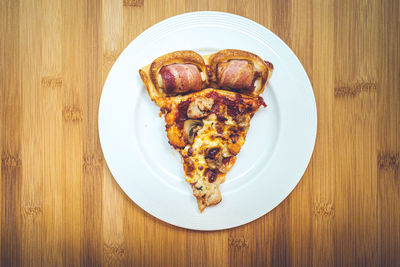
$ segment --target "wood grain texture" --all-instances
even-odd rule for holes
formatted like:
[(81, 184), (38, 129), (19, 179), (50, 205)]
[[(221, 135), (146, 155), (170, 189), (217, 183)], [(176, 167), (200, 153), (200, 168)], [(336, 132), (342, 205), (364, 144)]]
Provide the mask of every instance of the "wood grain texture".
[[(0, 0), (0, 149), (1, 161), (0, 176), (0, 260), (1, 266), (290, 266), (398, 266), (400, 259), (400, 22), (400, 2), (395, 0), (382, 1), (354, 0), (335, 1), (310, 0), (306, 1), (182, 0), (165, 1), (147, 0)], [(148, 27), (170, 16), (196, 10), (214, 10), (230, 12), (250, 18), (272, 30), (288, 44), (300, 59), (312, 82), (318, 109), (318, 131), (315, 149), (310, 164), (298, 186), (277, 208), (256, 221), (234, 229), (214, 232), (199, 232), (174, 227), (158, 220), (145, 212), (129, 199), (118, 186), (104, 161), (97, 133), (97, 110), (103, 84), (112, 65), (127, 44)]]

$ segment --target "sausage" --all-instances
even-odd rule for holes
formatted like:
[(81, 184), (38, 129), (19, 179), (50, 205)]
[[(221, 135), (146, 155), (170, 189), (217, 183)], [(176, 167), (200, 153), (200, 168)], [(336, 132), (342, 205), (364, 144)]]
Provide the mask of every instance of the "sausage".
[(217, 73), (218, 85), (221, 87), (226, 87), (236, 89), (249, 89), (253, 86), (253, 82), (255, 74), (253, 67), (247, 60), (230, 60), (230, 61), (218, 64), (217, 69)]
[(201, 76), (200, 71), (195, 65), (191, 64), (172, 64), (170, 65), (164, 66), (160, 69), (160, 73), (162, 80), (162, 89), (168, 94), (172, 94), (183, 93), (191, 91), (198, 91), (202, 89), (202, 80)]

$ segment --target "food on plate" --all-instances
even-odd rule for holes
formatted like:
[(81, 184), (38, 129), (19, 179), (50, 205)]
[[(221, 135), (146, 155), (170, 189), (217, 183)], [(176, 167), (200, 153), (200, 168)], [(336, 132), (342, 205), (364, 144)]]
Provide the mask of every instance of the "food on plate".
[(192, 51), (179, 51), (167, 54), (158, 58), (138, 71), (147, 89), (150, 98), (158, 104), (165, 119), (167, 136), (170, 144), (179, 152), (182, 157), (186, 181), (190, 183), (194, 195), (197, 199), (199, 210), (203, 211), (207, 206), (218, 204), (222, 199), (219, 185), (225, 181), (225, 176), (234, 164), (244, 142), (250, 125), (250, 120), (261, 106), (267, 107), (261, 95), (273, 70), (272, 64), (249, 52), (239, 50), (227, 49), (210, 55), (202, 56)]
[(272, 63), (263, 60), (258, 56), (252, 53), (245, 51), (233, 49), (225, 49), (213, 54), (202, 56), (193, 51), (178, 51), (166, 54), (156, 59), (150, 64), (140, 69), (139, 72), (151, 99), (157, 103), (165, 97), (199, 91), (205, 88), (212, 88), (232, 91), (251, 96), (257, 96), (262, 93), (273, 71), (273, 67)]

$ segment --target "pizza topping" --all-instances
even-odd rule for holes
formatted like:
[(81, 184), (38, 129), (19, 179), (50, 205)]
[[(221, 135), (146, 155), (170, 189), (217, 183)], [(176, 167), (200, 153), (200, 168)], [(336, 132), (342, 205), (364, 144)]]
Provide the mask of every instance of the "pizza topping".
[(187, 154), (188, 156), (192, 156), (193, 152), (193, 148), (191, 146), (188, 150)]
[(229, 136), (232, 143), (235, 144), (238, 140), (239, 137), (238, 134), (234, 133)]
[(219, 153), (220, 152), (220, 148), (218, 147), (213, 147), (215, 148), (211, 148), (207, 149), (206, 158), (213, 159), (215, 159)]
[(179, 129), (175, 126), (170, 126), (172, 127), (166, 127), (167, 132), (167, 136), (170, 144), (175, 148), (182, 148), (186, 146), (186, 143), (184, 137)]
[(222, 134), (224, 130), (223, 129), (223, 124), (221, 122), (217, 122), (215, 126), (216, 130), (218, 134)]
[(247, 102), (247, 105), (244, 99), (240, 94), (235, 94), (235, 98), (231, 98), (224, 96), (220, 95), (214, 92), (210, 92), (206, 97), (214, 99), (214, 104), (210, 112), (210, 113), (214, 113), (217, 117), (218, 121), (223, 122), (227, 120), (225, 113), (230, 116), (235, 118), (237, 116), (246, 113), (250, 113), (257, 110), (260, 105), (266, 106), (262, 98), (263, 97), (258, 97), (256, 104), (251, 104)]
[(230, 61), (218, 64), (217, 71), (218, 85), (222, 87), (226, 87), (236, 89), (248, 89), (252, 88), (254, 79), (255, 72), (252, 65), (246, 60), (230, 60)]
[(200, 97), (198, 98), (197, 98), (189, 104), (187, 111), (187, 115), (189, 118), (196, 119), (202, 118), (206, 116), (209, 112), (214, 104), (214, 100), (212, 98)]
[(219, 166), (218, 171), (222, 173), (227, 173), (228, 171), (228, 170), (225, 164), (223, 163)]
[(212, 106), (211, 112), (215, 114), (218, 120), (218, 121), (223, 122), (227, 120), (224, 115), (224, 113), (221, 108), (221, 106), (219, 102), (215, 102), (217, 103), (214, 103), (213, 108)]
[(239, 127), (244, 128), (249, 126), (250, 122), (250, 117), (248, 115), (244, 114), (240, 114), (235, 117), (235, 121), (236, 121)]
[[(230, 116), (234, 117), (240, 114), (242, 108), (243, 108), (239, 101), (237, 101), (229, 99), (225, 99), (224, 104), (226, 104), (227, 108), (227, 114)], [(239, 99), (237, 100), (240, 100), (241, 95), (237, 95)]]
[(205, 159), (208, 167), (212, 170), (217, 170), (222, 173), (226, 173), (227, 171), (225, 164), (227, 162), (223, 160), (225, 159), (221, 150), (219, 147), (213, 147), (215, 148), (211, 148), (207, 149)]
[(237, 142), (237, 140), (234, 144), (233, 142), (228, 144), (228, 148), (229, 152), (233, 155), (237, 155), (240, 152), (241, 146), (240, 142)]
[(168, 93), (172, 93), (174, 90), (176, 86), (175, 78), (172, 72), (167, 67), (163, 67), (162, 69), (161, 67), (158, 77), (158, 85), (159, 87), (164, 89), (164, 91)]
[(160, 73), (162, 80), (162, 87), (164, 91), (168, 94), (182, 93), (190, 91), (198, 91), (202, 89), (202, 77), (199, 69), (195, 65), (191, 64), (173, 64), (164, 66), (160, 69)]
[(192, 160), (188, 158), (184, 158), (185, 173), (186, 172), (188, 174), (192, 173), (195, 170), (195, 166)]
[(213, 159), (207, 158), (206, 157), (206, 161), (209, 168), (215, 170), (213, 169), (218, 169), (221, 165), (222, 161), (218, 161)]
[(203, 122), (200, 120), (195, 120), (189, 119), (184, 122), (184, 131), (186, 135), (188, 142), (192, 144), (197, 133), (203, 126)]
[(212, 170), (207, 168), (204, 172), (205, 176), (207, 177), (209, 182), (211, 183), (215, 182), (216, 179), (218, 175), (218, 170)]
[(191, 98), (187, 100), (182, 102), (178, 104), (177, 108), (177, 112), (175, 120), (176, 126), (181, 129), (183, 128), (185, 120), (187, 119), (187, 114), (188, 106), (189, 106), (191, 102)]

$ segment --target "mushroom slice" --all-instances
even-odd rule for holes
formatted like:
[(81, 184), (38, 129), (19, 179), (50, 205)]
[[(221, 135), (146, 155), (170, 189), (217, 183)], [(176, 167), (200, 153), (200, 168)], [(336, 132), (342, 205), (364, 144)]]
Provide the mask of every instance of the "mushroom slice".
[(205, 159), (208, 167), (213, 170), (216, 169), (218, 169), (220, 164), (220, 162), (219, 162), (214, 159), (207, 158)]
[(198, 97), (193, 102), (192, 101), (188, 107), (187, 114), (189, 118), (196, 119), (202, 118), (208, 115), (208, 114), (212, 107), (215, 101), (211, 98), (202, 97)]
[(189, 119), (184, 122), (184, 130), (187, 137), (188, 142), (191, 144), (192, 144), (197, 133), (203, 126), (203, 122), (200, 120), (195, 120)]
[(213, 170), (217, 169), (221, 172), (224, 173), (228, 172), (227, 171), (225, 164), (223, 162), (224, 156), (223, 158), (222, 151), (219, 147), (213, 147), (215, 148), (210, 148), (206, 150), (205, 155), (205, 159), (209, 168)]

